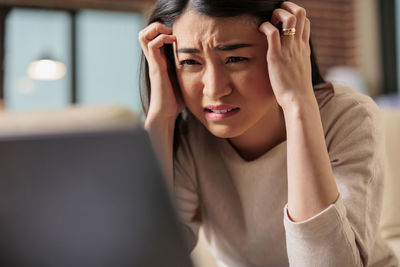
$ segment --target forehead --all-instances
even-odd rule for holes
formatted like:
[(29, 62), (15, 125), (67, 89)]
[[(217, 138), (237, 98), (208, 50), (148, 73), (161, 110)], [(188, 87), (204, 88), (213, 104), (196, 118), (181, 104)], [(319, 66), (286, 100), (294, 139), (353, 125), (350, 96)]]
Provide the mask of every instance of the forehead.
[(257, 19), (249, 15), (243, 15), (235, 17), (224, 18), (204, 16), (194, 11), (188, 10), (181, 15), (175, 22), (173, 26), (173, 33), (177, 38), (178, 44), (187, 45), (191, 44), (208, 42), (219, 43), (224, 43), (236, 40), (254, 41), (255, 42), (265, 39), (265, 37), (258, 30), (258, 24)]

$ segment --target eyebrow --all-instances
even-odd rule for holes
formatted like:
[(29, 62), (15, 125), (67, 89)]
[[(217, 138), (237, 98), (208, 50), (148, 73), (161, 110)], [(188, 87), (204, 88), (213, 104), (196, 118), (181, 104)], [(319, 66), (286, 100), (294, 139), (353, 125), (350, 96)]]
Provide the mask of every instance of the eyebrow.
[[(214, 47), (214, 50), (225, 51), (229, 51), (238, 49), (246, 47), (251, 47), (255, 45), (251, 44), (234, 44), (232, 45), (221, 45)], [(199, 49), (191, 48), (183, 48), (175, 50), (178, 53), (200, 53), (200, 51)]]

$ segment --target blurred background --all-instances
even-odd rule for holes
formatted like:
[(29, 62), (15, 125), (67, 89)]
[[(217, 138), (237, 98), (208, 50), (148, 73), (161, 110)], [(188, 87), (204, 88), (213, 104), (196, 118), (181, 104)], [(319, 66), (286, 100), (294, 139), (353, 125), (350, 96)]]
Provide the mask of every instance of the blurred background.
[(295, 0), (294, 2), (306, 8), (311, 21), (312, 37), (321, 70), (326, 80), (335, 81), (352, 87), (374, 98), (381, 106), (400, 106), (398, 97), (399, 87), (399, 77), (398, 67), (399, 63), (398, 50), (400, 46), (399, 32), (400, 0), (326, 0), (322, 1), (312, 0)]
[(151, 7), (152, 1), (112, 0), (70, 0), (66, 1), (52, 0), (0, 0), (0, 59), (3, 63), (0, 76), (0, 92), (5, 111), (26, 111), (59, 109), (73, 104), (86, 105), (109, 104), (118, 104), (140, 113), (140, 105), (138, 89), (138, 78), (140, 55), (140, 47), (137, 39), (138, 33), (145, 25), (145, 14)]
[[(25, 111), (58, 109), (75, 104), (83, 105), (114, 104), (122, 105), (136, 113), (141, 112), (138, 88), (138, 82), (140, 55), (140, 46), (137, 39), (138, 33), (145, 25), (146, 17), (154, 2), (149, 0), (0, 0), (0, 60), (3, 64), (0, 73), (0, 95), (4, 111)], [(373, 97), (380, 105), (387, 106), (399, 105), (399, 61), (400, 35), (397, 18), (400, 14), (400, 0), (294, 0), (294, 2), (306, 8), (312, 23), (312, 39), (323, 75), (326, 79), (347, 84)]]
[[(140, 56), (141, 52), (137, 34), (146, 24), (146, 18), (155, 1), (151, 0), (0, 0), (0, 111), (0, 135), (7, 131), (11, 134), (54, 130), (58, 131), (73, 128), (110, 127), (136, 123), (137, 118), (143, 118), (141, 108), (138, 84)], [(382, 236), (388, 240), (400, 259), (400, 183), (400, 166), (398, 162), (400, 147), (400, 85), (400, 0), (291, 0), (306, 8), (311, 22), (313, 43), (322, 73), (326, 80), (342, 83), (371, 96), (384, 110), (388, 167), (381, 225)], [(193, 254), (197, 266), (215, 266), (215, 262), (207, 251), (204, 237), (201, 232), (199, 245)]]

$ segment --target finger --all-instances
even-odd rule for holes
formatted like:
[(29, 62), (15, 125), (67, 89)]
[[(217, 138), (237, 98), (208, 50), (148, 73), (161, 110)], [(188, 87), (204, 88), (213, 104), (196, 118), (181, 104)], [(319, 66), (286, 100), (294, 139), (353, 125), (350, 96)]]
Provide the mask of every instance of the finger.
[(259, 30), (265, 34), (267, 38), (268, 42), (268, 53), (276, 54), (280, 54), (281, 52), (281, 43), (279, 30), (269, 22), (265, 22), (260, 25)]
[(148, 43), (148, 47), (149, 55), (157, 58), (161, 56), (161, 51), (160, 49), (166, 44), (171, 44), (175, 42), (176, 41), (176, 37), (172, 35), (161, 34)]
[[(295, 16), (288, 11), (281, 8), (278, 8), (274, 10), (274, 11), (271, 18), (271, 22), (275, 25), (279, 23), (280, 22), (282, 22), (282, 25), (283, 29), (288, 29), (292, 28), (296, 26), (296, 16)], [(289, 36), (287, 37), (291, 37), (293, 36)], [(288, 38), (285, 38), (285, 39), (289, 39)], [(290, 39), (292, 39), (293, 38), (289, 38)]]
[(165, 25), (159, 22), (154, 22), (156, 23), (153, 23), (148, 26), (139, 33), (139, 39), (141, 43), (143, 46), (147, 46), (147, 43), (151, 41), (155, 38), (160, 34), (171, 34), (172, 32), (172, 30)]
[[(278, 24), (280, 21), (282, 24), (282, 29), (291, 29), (296, 27), (296, 16), (286, 10), (281, 8), (276, 8), (272, 14), (271, 21), (274, 25)], [(286, 35), (282, 34), (281, 38), (281, 42), (282, 46), (286, 46), (288, 44), (292, 44), (293, 35)]]
[(298, 39), (301, 39), (303, 34), (305, 21), (306, 15), (306, 10), (302, 7), (301, 7), (296, 4), (292, 2), (287, 1), (282, 4), (281, 7), (282, 8), (288, 11), (295, 16), (296, 16), (296, 34)]
[(307, 18), (305, 18), (304, 29), (302, 36), (303, 41), (307, 42), (308, 43), (310, 38), (310, 34), (311, 28), (310, 30), (311, 25), (310, 25), (311, 23), (309, 19)]

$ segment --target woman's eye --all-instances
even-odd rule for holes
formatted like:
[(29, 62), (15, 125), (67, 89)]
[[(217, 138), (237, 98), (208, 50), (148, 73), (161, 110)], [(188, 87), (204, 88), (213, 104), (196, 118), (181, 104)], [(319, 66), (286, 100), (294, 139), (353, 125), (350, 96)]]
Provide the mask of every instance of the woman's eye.
[(242, 57), (229, 57), (226, 62), (227, 63), (235, 63), (248, 60), (248, 58)]
[(199, 63), (197, 61), (193, 60), (184, 60), (180, 62), (180, 65), (199, 65)]

